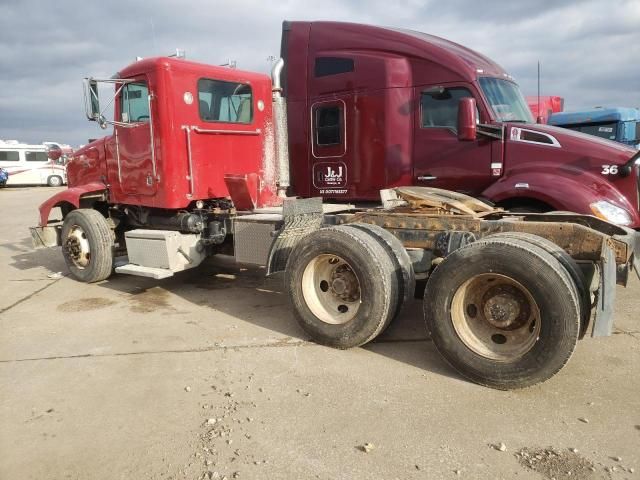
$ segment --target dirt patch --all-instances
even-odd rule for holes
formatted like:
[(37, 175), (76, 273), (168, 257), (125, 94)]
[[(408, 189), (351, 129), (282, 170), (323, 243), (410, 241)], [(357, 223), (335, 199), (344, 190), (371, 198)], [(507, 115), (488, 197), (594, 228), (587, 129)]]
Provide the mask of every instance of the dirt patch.
[(69, 301), (58, 305), (57, 310), (65, 313), (90, 311), (105, 308), (115, 304), (115, 301), (105, 298), (98, 297), (96, 298), (86, 298)]
[(146, 290), (142, 290), (138, 293), (133, 293), (129, 299), (131, 311), (137, 313), (151, 313), (163, 309), (170, 310), (174, 309), (169, 305), (169, 292), (159, 287), (154, 287)]
[(549, 479), (562, 480), (602, 480), (611, 478), (611, 474), (602, 468), (597, 468), (595, 464), (581, 455), (576, 451), (556, 449), (552, 447), (535, 449), (523, 448), (514, 454), (523, 467), (537, 472)]

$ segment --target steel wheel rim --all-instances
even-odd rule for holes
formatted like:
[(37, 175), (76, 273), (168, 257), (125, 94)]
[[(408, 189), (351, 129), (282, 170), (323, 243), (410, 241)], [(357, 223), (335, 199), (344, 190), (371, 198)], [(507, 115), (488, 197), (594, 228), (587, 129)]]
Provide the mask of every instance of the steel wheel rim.
[(498, 274), (488, 273), (474, 276), (462, 284), (455, 292), (451, 306), (451, 318), (453, 326), (460, 340), (472, 351), (481, 356), (495, 361), (508, 362), (516, 360), (531, 350), (539, 338), (541, 325), (539, 308), (528, 289), (512, 278)]
[(91, 258), (91, 254), (89, 242), (85, 232), (79, 225), (73, 225), (70, 230), (65, 241), (64, 247), (68, 257), (77, 268), (83, 269), (87, 267)]
[(306, 305), (318, 319), (328, 324), (338, 325), (347, 323), (355, 317), (361, 305), (361, 296), (360, 281), (349, 263), (339, 256), (331, 254), (323, 254), (314, 258), (306, 267), (302, 276), (302, 292)]

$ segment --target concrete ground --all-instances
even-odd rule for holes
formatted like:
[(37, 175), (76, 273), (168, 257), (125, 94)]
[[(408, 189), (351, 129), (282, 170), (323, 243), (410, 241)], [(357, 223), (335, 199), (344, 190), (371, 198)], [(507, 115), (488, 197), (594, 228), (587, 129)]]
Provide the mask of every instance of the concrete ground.
[[(228, 262), (213, 263), (162, 281), (117, 275), (102, 283), (86, 286), (67, 277), (49, 278), (54, 272), (68, 273), (58, 249), (32, 251), (27, 227), (37, 223), (37, 206), (57, 189), (45, 188), (0, 189), (0, 479), (233, 479), (443, 479), (640, 478), (640, 285), (635, 277), (628, 289), (619, 289), (615, 336), (581, 341), (568, 366), (549, 382), (526, 390), (504, 393), (475, 385), (459, 377), (439, 356), (423, 331), (419, 301), (409, 307), (381, 339), (365, 347), (341, 352), (310, 343), (293, 320), (279, 279), (264, 279), (261, 270), (240, 269)], [(491, 447), (504, 442), (505, 451)]]

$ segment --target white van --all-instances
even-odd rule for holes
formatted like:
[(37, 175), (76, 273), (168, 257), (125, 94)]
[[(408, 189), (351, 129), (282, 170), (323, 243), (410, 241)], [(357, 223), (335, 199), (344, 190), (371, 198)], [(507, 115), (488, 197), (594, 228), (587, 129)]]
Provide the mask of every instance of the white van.
[(66, 184), (66, 169), (64, 165), (49, 157), (49, 148), (44, 145), (33, 145), (23, 144), (13, 140), (4, 141), (0, 140), (0, 167), (8, 171), (9, 175), (7, 185), (39, 185), (60, 186)]

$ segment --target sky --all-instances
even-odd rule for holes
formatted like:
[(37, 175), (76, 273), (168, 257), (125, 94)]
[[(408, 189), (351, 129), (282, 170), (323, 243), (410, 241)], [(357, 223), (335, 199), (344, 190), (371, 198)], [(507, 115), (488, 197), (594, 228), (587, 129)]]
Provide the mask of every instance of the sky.
[(223, 64), (232, 59), (240, 69), (268, 72), (270, 65), (269, 57), (279, 55), (281, 24), (283, 20), (336, 20), (412, 29), (443, 37), (471, 48), (492, 58), (514, 76), (525, 95), (535, 95), (537, 90), (537, 61), (542, 63), (542, 95), (558, 95), (565, 98), (565, 111), (600, 106), (640, 106), (640, 0), (484, 0), (373, 0), (365, 2), (325, 0), (321, 2), (240, 0), (230, 1), (174, 0), (144, 1), (0, 0), (0, 139), (15, 139), (26, 142), (58, 141), (76, 146), (109, 133), (84, 117), (82, 79), (87, 76), (109, 77), (137, 58), (171, 54), (178, 48), (184, 49), (188, 59), (211, 64)]

